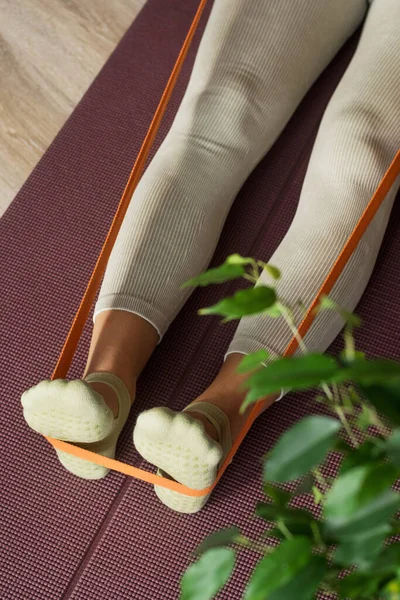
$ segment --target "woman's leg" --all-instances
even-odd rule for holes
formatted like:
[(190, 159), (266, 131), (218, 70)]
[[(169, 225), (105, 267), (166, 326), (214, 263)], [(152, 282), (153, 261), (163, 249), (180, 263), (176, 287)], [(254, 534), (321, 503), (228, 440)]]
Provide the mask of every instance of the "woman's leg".
[[(397, 32), (400, 19), (400, 3), (396, 0), (374, 0), (356, 53), (328, 106), (320, 127), (301, 194), (298, 209), (290, 229), (270, 261), (283, 272), (277, 291), (285, 303), (294, 307), (299, 299), (310, 304), (399, 148), (400, 132), (400, 39)], [(236, 436), (248, 415), (239, 416), (239, 408), (245, 396), (237, 388), (244, 378), (236, 373), (242, 355), (264, 348), (280, 356), (293, 336), (283, 320), (260, 316), (242, 319), (230, 346), (226, 360), (216, 380), (191, 406), (190, 419), (183, 415), (148, 411), (139, 417), (135, 433), (140, 445), (145, 439), (157, 441), (162, 416), (164, 438), (181, 447), (187, 430), (194, 429), (193, 422), (201, 421), (208, 435), (203, 435), (202, 455), (205, 466), (201, 483), (205, 486), (215, 476), (217, 464), (222, 454), (215, 454), (216, 445), (210, 444), (210, 439), (217, 439), (217, 431), (208, 421), (207, 414), (196, 413), (196, 404), (203, 408), (206, 401), (227, 415), (232, 435)], [(373, 269), (400, 181), (393, 186), (346, 267), (330, 294), (334, 301), (352, 312), (361, 297)], [(304, 341), (310, 351), (325, 351), (343, 327), (343, 322), (334, 312), (324, 312), (316, 318)], [(142, 454), (155, 458), (154, 462), (179, 480), (189, 484), (195, 480), (194, 460), (185, 471), (180, 452), (173, 456), (157, 454), (157, 443), (153, 447), (144, 446)], [(157, 487), (156, 491), (161, 500), (170, 507), (183, 512), (196, 512), (204, 502)], [(196, 440), (194, 456), (199, 454), (200, 443)], [(260, 283), (272, 283), (264, 273)], [(265, 400), (266, 407), (275, 400), (270, 397)], [(295, 318), (301, 322), (301, 312), (299, 308)], [(151, 426), (158, 420), (157, 427), (151, 431)]]
[[(117, 374), (133, 397), (136, 378), (157, 343), (191, 292), (180, 288), (182, 283), (206, 268), (215, 248), (222, 227), (235, 195), (253, 168), (274, 142), (310, 86), (363, 19), (366, 9), (366, 0), (286, 0), (271, 0), (267, 2), (232, 0), (216, 0), (200, 46), (188, 88), (171, 129), (140, 183), (125, 218), (109, 262), (95, 311), (94, 331), (85, 378), (100, 372)], [(102, 396), (111, 410), (105, 415), (98, 395), (90, 402), (83, 386), (64, 386), (62, 399), (60, 385), (55, 383), (36, 390), (24, 399), (25, 417), (37, 431), (72, 441), (82, 441), (83, 431), (76, 435), (76, 427), (85, 421), (85, 431), (94, 415), (101, 423), (95, 431), (108, 431), (121, 408), (116, 392), (105, 382), (90, 382), (90, 386)], [(52, 401), (51, 430), (46, 410), (48, 401)], [(80, 396), (75, 402), (68, 396), (73, 391)], [(58, 400), (51, 399), (52, 389), (56, 391)], [(46, 393), (47, 402), (42, 402), (42, 392)], [(73, 419), (68, 413), (73, 407)]]
[[(213, 253), (226, 217), (237, 192), (254, 167), (275, 141), (309, 87), (360, 23), (366, 11), (366, 0), (341, 0), (334, 5), (328, 0), (274, 0), (267, 3), (237, 0), (215, 0), (186, 93), (170, 131), (142, 179), (132, 200), (110, 259), (96, 307), (91, 359), (86, 372), (100, 369), (95, 356), (99, 358), (101, 369), (110, 353), (118, 357), (108, 365), (115, 371), (120, 363), (119, 356), (132, 358), (151, 337), (150, 347), (154, 347), (191, 293), (190, 289), (181, 289), (182, 283), (206, 268)], [(128, 313), (135, 313), (154, 328), (158, 335), (143, 325), (141, 336)], [(127, 336), (115, 336), (115, 323)], [(138, 371), (130, 368), (131, 379)]]
[[(366, 21), (360, 42), (354, 57), (327, 108), (320, 127), (306, 175), (296, 215), (289, 230), (269, 262), (281, 269), (282, 277), (278, 285), (278, 293), (285, 303), (294, 307), (296, 322), (300, 323), (303, 314), (296, 304), (299, 299), (309, 306), (399, 148), (400, 132), (400, 39), (398, 33), (400, 18), (400, 3), (396, 0), (374, 0)], [(229, 348), (225, 364), (216, 381), (202, 395), (201, 400), (215, 402), (229, 414), (233, 430), (237, 432), (243, 424), (243, 418), (237, 412), (244, 397), (238, 393), (232, 395), (232, 390), (243, 378), (234, 371), (242, 355), (264, 348), (276, 355), (282, 355), (293, 336), (283, 319), (256, 316), (242, 319)], [(387, 224), (394, 199), (400, 184), (400, 177), (392, 188), (330, 294), (332, 299), (347, 310), (353, 311), (362, 295), (372, 272)], [(310, 351), (325, 351), (342, 329), (344, 321), (335, 313), (327, 311), (317, 317), (305, 338), (305, 344)], [(273, 283), (264, 273), (259, 282), (267, 285)]]
[(190, 289), (181, 290), (182, 283), (206, 268), (213, 253), (227, 214), (238, 191), (254, 167), (275, 141), (309, 87), (362, 20), (366, 9), (366, 0), (341, 0), (334, 5), (328, 0), (276, 0), (265, 2), (234, 0), (216, 0), (202, 40), (188, 88), (171, 129), (141, 181), (126, 215), (109, 263), (95, 311), (96, 320), (101, 311), (115, 309), (133, 312), (151, 322), (161, 337), (190, 294)]
[[(273, 142), (300, 98), (315, 77), (308, 70), (312, 63), (317, 74), (329, 53), (331, 57), (363, 16), (367, 6), (365, 2), (344, 4), (340, 7), (326, 2), (281, 2), (232, 4), (238, 12), (232, 15), (215, 12), (214, 16), (222, 17), (217, 29), (226, 36), (208, 47), (209, 41), (206, 36), (202, 49), (207, 60), (198, 64), (207, 71), (207, 76), (194, 79), (192, 90), (206, 82), (207, 89), (182, 105), (191, 116), (181, 121), (190, 129), (190, 135), (180, 134), (181, 120), (175, 122), (170, 139), (175, 140), (180, 166), (171, 170), (174, 184), (185, 187), (185, 197), (191, 200), (190, 211), (201, 206), (204, 222), (197, 248), (205, 241), (211, 254), (233, 197), (247, 175)], [(215, 426), (193, 408), (188, 415), (173, 415), (169, 410), (156, 409), (140, 414), (135, 431), (134, 443), (143, 456), (180, 481), (192, 487), (205, 487), (213, 479), (220, 456), (203, 432), (195, 425), (200, 421), (212, 438), (217, 436)], [(234, 372), (239, 359), (237, 355), (228, 358), (216, 380), (197, 400), (210, 402), (228, 416), (232, 435), (236, 436), (240, 424), (236, 417), (243, 397), (237, 388), (241, 378)], [(179, 307), (185, 298), (177, 287), (184, 279), (198, 273), (206, 267), (209, 257), (199, 252), (192, 258), (185, 273), (174, 268), (174, 286), (171, 292)], [(156, 490), (164, 502), (176, 507), (177, 495), (164, 490)], [(174, 144), (167, 139), (163, 156), (166, 161), (175, 161)], [(206, 466), (198, 473), (191, 462), (191, 454), (202, 457)], [(197, 501), (179, 504), (180, 510), (195, 511), (202, 504)], [(218, 55), (211, 61), (206, 54), (218, 48)], [(152, 280), (156, 277), (158, 268), (153, 256)], [(178, 175), (189, 171), (194, 175), (183, 181)], [(186, 468), (179, 459), (188, 457)], [(181, 143), (185, 144), (186, 151), (181, 153)], [(186, 444), (188, 455), (181, 454)], [(209, 127), (209, 137), (203, 134)], [(137, 263), (134, 258), (129, 268)], [(197, 173), (194, 163), (200, 165)], [(171, 447), (171, 456), (166, 448)]]
[[(278, 295), (289, 305), (294, 306), (299, 299), (309, 306), (360, 217), (399, 148), (400, 132), (400, 39), (397, 29), (400, 18), (400, 3), (396, 0), (373, 0), (356, 53), (329, 104), (322, 121), (311, 157), (296, 214), (289, 230), (269, 262), (283, 271), (278, 286)], [(349, 312), (355, 308), (365, 289), (373, 269), (400, 182), (399, 178), (392, 188), (329, 296)], [(269, 348), (273, 353), (282, 354), (293, 336), (282, 319), (257, 316), (242, 319), (230, 346), (229, 353), (241, 352), (246, 353), (262, 348)], [(309, 351), (325, 351), (343, 327), (343, 322), (337, 314), (325, 311), (317, 317), (304, 339)], [(301, 322), (301, 308), (294, 308), (297, 322)], [(259, 281), (266, 284), (271, 283), (264, 273)]]

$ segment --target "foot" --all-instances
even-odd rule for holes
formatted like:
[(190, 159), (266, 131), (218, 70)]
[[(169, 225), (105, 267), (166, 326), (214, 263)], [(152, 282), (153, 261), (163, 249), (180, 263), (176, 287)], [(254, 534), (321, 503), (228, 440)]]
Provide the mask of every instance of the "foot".
[[(116, 376), (110, 373), (99, 373), (88, 376), (89, 381), (83, 380), (69, 381), (65, 380), (43, 381), (25, 392), (21, 399), (25, 420), (33, 430), (43, 435), (84, 446), (88, 449), (112, 458), (115, 454), (115, 448), (118, 436), (128, 415), (131, 402), (131, 397), (124, 383)], [(109, 470), (103, 467), (75, 457), (64, 452), (57, 451), (60, 460), (67, 469), (82, 478), (95, 479), (104, 477)], [(90, 381), (91, 376), (96, 381)]]
[[(175, 480), (193, 489), (204, 489), (211, 485), (215, 479), (219, 466), (229, 450), (231, 446), (228, 423), (226, 417), (218, 408), (203, 404), (199, 405), (199, 410), (210, 412), (209, 417), (214, 423), (214, 428), (219, 441), (214, 440), (208, 435), (202, 422), (185, 412), (179, 413), (166, 408), (155, 408), (144, 412), (139, 415), (134, 432), (134, 443), (136, 448), (145, 459), (158, 467), (158, 474)], [(209, 496), (197, 497), (192, 497), (169, 490), (160, 486), (155, 486), (155, 491), (164, 504), (180, 512), (190, 513), (197, 512), (206, 502)]]
[(33, 430), (43, 435), (70, 442), (87, 443), (96, 442), (107, 436), (112, 430), (114, 419), (113, 410), (108, 405), (105, 399), (110, 398), (114, 402), (115, 393), (109, 388), (108, 393), (104, 397), (89, 384), (82, 380), (70, 381), (59, 379), (52, 381), (46, 380), (24, 392), (21, 399), (25, 421)]
[[(163, 475), (175, 480), (193, 489), (203, 489), (212, 484), (220, 466), (227, 454), (232, 442), (239, 434), (252, 408), (251, 406), (244, 414), (240, 414), (240, 408), (246, 395), (246, 390), (243, 386), (246, 376), (237, 374), (237, 367), (244, 356), (234, 353), (228, 357), (214, 382), (182, 413), (177, 413), (166, 408), (155, 408), (139, 415), (134, 432), (134, 442), (137, 449), (148, 462), (156, 465)], [(198, 498), (180, 494), (155, 485), (155, 490), (159, 498), (169, 507), (181, 512), (197, 512), (206, 502), (209, 496)], [(215, 426), (209, 416), (203, 410), (203, 406), (208, 406), (210, 411), (216, 411), (224, 425), (222, 429)], [(221, 430), (230, 440), (229, 447), (222, 449)], [(277, 396), (272, 396), (264, 399), (265, 409), (274, 402)], [(197, 403), (200, 409), (195, 411)]]

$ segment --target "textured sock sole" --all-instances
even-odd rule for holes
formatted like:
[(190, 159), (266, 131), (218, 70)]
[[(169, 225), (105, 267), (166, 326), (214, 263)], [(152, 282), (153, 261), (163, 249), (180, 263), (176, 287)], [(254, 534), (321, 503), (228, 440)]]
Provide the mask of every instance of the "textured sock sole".
[[(157, 466), (162, 473), (177, 481), (194, 489), (202, 489), (210, 485), (214, 481), (222, 454), (221, 446), (207, 435), (202, 424), (194, 418), (182, 413), (177, 413), (166, 408), (156, 408), (139, 414), (134, 432), (134, 444), (139, 453), (149, 462)], [(197, 512), (207, 501), (208, 497), (196, 498), (168, 490), (159, 486), (155, 486), (156, 494), (165, 504), (174, 510), (181, 512)]]
[(111, 411), (105, 403), (102, 397), (87, 384), (80, 380), (70, 381), (60, 379), (52, 381), (44, 381), (24, 392), (21, 398), (25, 420), (32, 429), (41, 434), (65, 441), (81, 443), (92, 443), (103, 439), (109, 434), (113, 426), (114, 419)]
[[(155, 485), (154, 490), (157, 496), (164, 505), (177, 512), (188, 514), (194, 514), (201, 510), (207, 502), (211, 494), (200, 497), (191, 497), (168, 489), (160, 486)], [(158, 475), (169, 478), (165, 472), (158, 470)]]
[[(71, 455), (62, 451), (56, 450), (60, 462), (64, 467), (66, 469), (74, 475), (81, 478), (89, 480), (96, 480), (104, 478), (109, 473), (109, 469)], [(115, 446), (107, 451), (103, 451), (98, 453), (113, 459), (115, 455)]]
[(60, 462), (64, 467), (67, 470), (77, 477), (89, 480), (96, 480), (104, 478), (110, 470), (103, 467), (78, 458), (64, 452), (57, 450), (56, 451)]

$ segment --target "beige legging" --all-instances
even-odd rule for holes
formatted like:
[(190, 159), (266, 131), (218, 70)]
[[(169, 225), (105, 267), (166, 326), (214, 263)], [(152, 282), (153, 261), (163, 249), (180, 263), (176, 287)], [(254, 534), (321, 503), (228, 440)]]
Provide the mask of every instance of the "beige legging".
[[(227, 214), (238, 191), (252, 170), (274, 143), (308, 89), (368, 13), (356, 54), (331, 99), (320, 126), (295, 217), (287, 234), (269, 261), (283, 272), (277, 293), (291, 306), (300, 298), (307, 306), (313, 298), (400, 145), (400, 0), (375, 0), (368, 11), (368, 0), (215, 0), (187, 90), (171, 129), (140, 183), (128, 211), (108, 265), (95, 312), (113, 309), (131, 311), (148, 320), (162, 336), (192, 291), (180, 289), (183, 282), (206, 269), (212, 256)], [(399, 184), (397, 180), (331, 293), (333, 300), (352, 311), (362, 295), (371, 274)], [(282, 319), (256, 316), (242, 319), (228, 351), (246, 353), (263, 348), (281, 355), (292, 336)], [(309, 350), (325, 351), (344, 325), (333, 313), (325, 313), (316, 319), (305, 339)]]

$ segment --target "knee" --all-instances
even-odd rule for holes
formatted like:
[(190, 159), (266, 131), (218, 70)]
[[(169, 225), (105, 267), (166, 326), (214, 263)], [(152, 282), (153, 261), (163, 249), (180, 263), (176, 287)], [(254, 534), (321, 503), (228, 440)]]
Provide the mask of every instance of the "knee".
[(262, 111), (263, 107), (262, 96), (265, 91), (265, 85), (256, 67), (246, 63), (225, 66), (223, 76), (213, 77), (191, 89), (186, 94), (174, 123), (172, 131), (179, 136), (184, 136), (188, 142), (198, 147), (200, 152), (212, 154), (214, 158), (228, 153), (242, 159), (247, 156), (254, 148), (254, 142), (260, 134), (260, 127), (263, 121)]
[(319, 165), (325, 165), (331, 183), (341, 185), (346, 184), (352, 189), (374, 191), (394, 157), (398, 148), (398, 132), (393, 132), (394, 127), (390, 126), (390, 116), (386, 113), (388, 105), (361, 99), (346, 102), (327, 110), (320, 129), (317, 150)]

